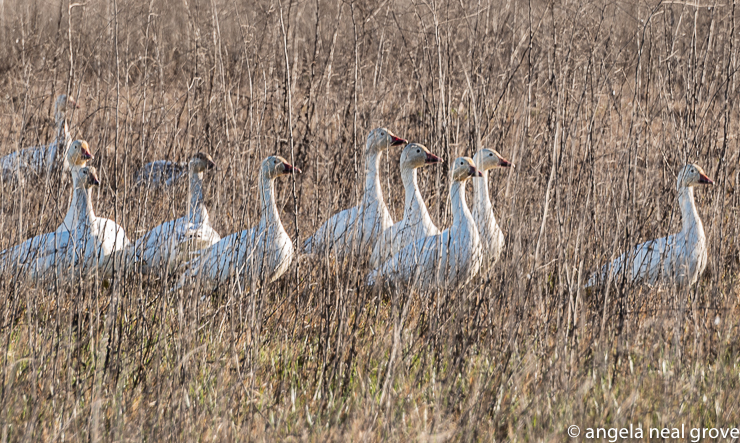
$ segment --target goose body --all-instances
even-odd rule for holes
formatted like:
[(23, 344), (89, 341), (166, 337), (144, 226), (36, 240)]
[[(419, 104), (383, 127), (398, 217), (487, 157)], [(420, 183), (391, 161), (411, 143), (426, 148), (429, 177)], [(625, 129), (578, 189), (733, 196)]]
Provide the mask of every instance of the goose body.
[(586, 287), (592, 287), (606, 282), (611, 272), (615, 282), (624, 276), (629, 283), (653, 285), (661, 282), (678, 286), (690, 286), (694, 284), (705, 269), (707, 261), (707, 246), (703, 225), (695, 205), (693, 187), (700, 184), (713, 184), (700, 167), (690, 163), (679, 172), (677, 182), (678, 198), (682, 216), (682, 230), (678, 233), (642, 243), (603, 267), (591, 276)]
[[(57, 162), (57, 156), (62, 155), (66, 158), (66, 150), (70, 143), (71, 139), (66, 118), (66, 109), (68, 105), (78, 107), (75, 101), (63, 94), (58, 97), (55, 102), (55, 110), (56, 134), (55, 139), (50, 145), (32, 147), (13, 152), (0, 158), (0, 168), (4, 182), (15, 179), (24, 179), (28, 177), (37, 177), (51, 173), (52, 169)], [(65, 167), (69, 167), (65, 158)]]
[(363, 196), (360, 204), (349, 209), (341, 211), (330, 218), (310, 237), (303, 244), (304, 251), (309, 254), (333, 254), (338, 260), (357, 255), (361, 256), (372, 250), (378, 237), (384, 231), (392, 226), (393, 222), (383, 198), (379, 173), (381, 156), (389, 147), (405, 144), (406, 140), (400, 139), (384, 128), (377, 128), (368, 135), (365, 152), (365, 183)]
[(421, 239), (441, 233), (432, 221), (417, 184), (417, 169), (425, 165), (442, 162), (440, 158), (433, 154), (423, 145), (412, 143), (406, 146), (402, 153), (400, 163), (401, 175), (405, 193), (404, 211), (402, 220), (394, 224), (389, 228), (383, 231), (375, 245), (370, 261), (371, 268), (377, 268), (388, 259), (405, 247)]
[(514, 166), (502, 157), (497, 151), (489, 149), (483, 149), (476, 153), (473, 159), (482, 176), (473, 178), (473, 201), (471, 213), (479, 232), (483, 257), (482, 266), (484, 270), (490, 269), (498, 260), (505, 246), (504, 235), (496, 221), (488, 190), (488, 171), (495, 168)]
[(210, 155), (199, 153), (190, 160), (189, 167), (188, 211), (186, 216), (158, 225), (135, 242), (132, 248), (136, 263), (140, 263), (142, 272), (147, 273), (165, 267), (171, 271), (181, 264), (189, 259), (189, 253), (210, 247), (221, 240), (220, 236), (211, 226), (203, 195), (203, 173), (216, 167)]
[(162, 187), (169, 187), (175, 184), (179, 179), (184, 177), (188, 172), (188, 164), (175, 162), (164, 160), (157, 160), (146, 164), (137, 171), (134, 176), (134, 183), (139, 186), (143, 185), (152, 189), (156, 189)]
[(453, 223), (451, 227), (439, 234), (420, 239), (404, 248), (394, 255), (379, 268), (369, 274), (367, 281), (370, 286), (383, 281), (399, 285), (407, 286), (423, 292), (440, 289), (454, 289), (467, 283), (479, 272), (481, 261), (481, 245), (478, 232), (466, 203), (465, 192), (465, 181), (472, 176), (479, 176), (480, 172), (475, 167), (471, 158), (461, 157), (454, 161), (453, 182), (450, 189), (450, 198), (452, 203)]
[(230, 278), (236, 277), (241, 287), (246, 290), (258, 288), (264, 284), (270, 283), (281, 277), (289, 267), (294, 256), (294, 248), (291, 240), (281, 222), (275, 199), (274, 180), (278, 177), (300, 171), (280, 156), (270, 156), (261, 163), (258, 190), (260, 195), (261, 215), (259, 223), (256, 227), (229, 235), (211, 246), (196, 253), (194, 259), (185, 264), (183, 278), (178, 286), (182, 286), (186, 280), (195, 280), (203, 288), (209, 291), (216, 290), (222, 285), (227, 284)]

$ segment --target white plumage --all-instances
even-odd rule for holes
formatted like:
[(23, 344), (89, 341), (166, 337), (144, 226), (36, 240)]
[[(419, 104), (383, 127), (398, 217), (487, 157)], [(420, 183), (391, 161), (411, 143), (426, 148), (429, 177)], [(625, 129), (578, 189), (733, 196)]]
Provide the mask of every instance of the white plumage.
[(205, 290), (214, 290), (228, 282), (231, 277), (236, 277), (241, 288), (245, 290), (258, 288), (263, 284), (272, 282), (282, 276), (289, 266), (294, 256), (294, 248), (291, 240), (281, 222), (275, 199), (274, 180), (278, 177), (300, 171), (280, 156), (270, 156), (261, 163), (258, 189), (261, 207), (261, 217), (258, 225), (254, 228), (229, 235), (213, 245), (196, 253), (194, 259), (185, 264), (185, 270), (179, 288), (188, 280), (196, 280)]
[(148, 273), (158, 269), (166, 268), (171, 271), (185, 261), (189, 261), (189, 253), (209, 247), (216, 243), (221, 239), (218, 233), (212, 228), (204, 201), (203, 190), (203, 175), (205, 171), (214, 169), (216, 165), (208, 154), (198, 153), (189, 161), (188, 212), (186, 216), (158, 225), (136, 241), (132, 247), (135, 262), (140, 263), (142, 272)]
[(404, 211), (402, 220), (394, 224), (383, 232), (376, 243), (371, 256), (370, 263), (371, 268), (377, 268), (388, 259), (405, 247), (423, 238), (439, 234), (440, 232), (432, 221), (417, 184), (417, 169), (425, 165), (442, 162), (440, 158), (433, 154), (424, 146), (420, 144), (412, 143), (406, 146), (401, 154), (400, 165), (401, 175), (405, 193)]
[(380, 233), (389, 228), (393, 223), (383, 198), (379, 173), (381, 155), (390, 147), (405, 144), (406, 140), (400, 139), (385, 128), (377, 128), (370, 132), (367, 139), (365, 153), (365, 180), (364, 193), (360, 204), (349, 209), (339, 212), (330, 218), (310, 237), (304, 242), (303, 249), (307, 254), (321, 254), (326, 253), (333, 254), (338, 260), (355, 255), (366, 255), (373, 247)]
[(56, 278), (63, 282), (73, 282), (82, 277), (98, 272), (103, 279), (109, 277), (113, 269), (111, 261), (114, 252), (124, 246), (126, 238), (119, 226), (107, 219), (97, 219), (94, 213), (89, 189), (99, 184), (95, 168), (89, 167), (74, 167), (73, 172), (75, 199), (75, 216), (70, 230), (50, 233), (30, 239), (11, 249), (1, 252), (3, 271), (14, 270), (36, 282)]
[(74, 100), (63, 94), (56, 99), (54, 109), (56, 128), (56, 136), (54, 141), (46, 146), (36, 146), (16, 151), (0, 158), (0, 167), (4, 181), (19, 179), (23, 180), (29, 177), (37, 177), (50, 174), (53, 167), (58, 164), (57, 156), (61, 155), (65, 160), (65, 169), (70, 168), (66, 161), (66, 150), (69, 146), (71, 139), (66, 119), (66, 109), (69, 104), (76, 108), (77, 104)]
[(470, 158), (461, 157), (456, 159), (453, 168), (453, 182), (450, 189), (450, 197), (452, 205), (453, 223), (451, 227), (440, 234), (421, 239), (405, 247), (368, 276), (368, 284), (372, 285), (384, 281), (399, 285), (407, 286), (423, 292), (439, 289), (454, 289), (467, 283), (479, 272), (481, 261), (481, 245), (478, 232), (466, 203), (465, 192), (465, 183), (468, 178), (481, 175)]
[(473, 201), (471, 213), (478, 229), (482, 247), (482, 269), (487, 271), (497, 262), (505, 246), (504, 235), (496, 221), (488, 190), (488, 171), (495, 168), (508, 167), (514, 166), (493, 149), (481, 149), (473, 158), (476, 165), (483, 177), (476, 177), (472, 178), (473, 190)]
[(700, 184), (713, 184), (712, 180), (707, 177), (702, 168), (694, 164), (683, 166), (677, 177), (678, 200), (682, 215), (682, 228), (679, 233), (646, 242), (638, 245), (633, 250), (623, 254), (611, 263), (603, 266), (601, 270), (593, 274), (586, 285), (587, 288), (607, 282), (610, 272), (617, 282), (627, 271), (626, 279), (630, 283), (653, 285), (660, 282), (680, 286), (692, 286), (704, 271), (707, 261), (707, 250), (706, 239), (702, 223), (695, 205), (693, 186)]

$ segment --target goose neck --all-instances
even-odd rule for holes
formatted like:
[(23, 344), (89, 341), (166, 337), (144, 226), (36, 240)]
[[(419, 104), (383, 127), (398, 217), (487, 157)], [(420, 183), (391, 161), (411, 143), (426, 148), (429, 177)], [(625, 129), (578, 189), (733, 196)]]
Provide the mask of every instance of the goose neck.
[(382, 152), (372, 152), (367, 155), (367, 163), (365, 166), (365, 191), (364, 198), (366, 204), (374, 201), (378, 201), (384, 199), (381, 193), (380, 176), (380, 159), (383, 154)]
[(473, 202), (474, 208), (481, 210), (487, 210), (492, 209), (492, 205), (489, 194), (488, 187), (488, 171), (481, 170), (482, 174), (482, 177), (476, 177), (472, 178), (473, 186)]
[(417, 169), (406, 167), (402, 169), (401, 176), (405, 192), (404, 217), (406, 217), (406, 211), (413, 210), (413, 205), (416, 200), (418, 194), (419, 199), (421, 196), (418, 189), (417, 176)]
[(687, 232), (697, 228), (703, 230), (703, 227), (695, 203), (693, 187), (683, 187), (679, 189), (678, 199), (682, 215), (682, 231)]
[(190, 223), (197, 224), (204, 222), (207, 217), (205, 210), (203, 190), (203, 172), (195, 172), (192, 168), (189, 172), (189, 187), (188, 191), (189, 195), (188, 206), (188, 218)]
[(450, 196), (452, 204), (453, 221), (453, 225), (457, 225), (464, 222), (466, 220), (472, 220), (472, 217), (466, 202), (465, 189), (465, 182), (454, 181), (450, 189)]
[(280, 223), (279, 213), (276, 204), (275, 197), (274, 180), (263, 174), (260, 176), (259, 187), (261, 210), (261, 219), (265, 227), (273, 224), (274, 223)]
[(81, 186), (77, 186), (74, 188), (73, 195), (72, 204), (75, 210), (75, 221), (73, 221), (73, 226), (86, 225), (95, 218), (95, 216), (92, 204), (91, 188), (86, 189)]

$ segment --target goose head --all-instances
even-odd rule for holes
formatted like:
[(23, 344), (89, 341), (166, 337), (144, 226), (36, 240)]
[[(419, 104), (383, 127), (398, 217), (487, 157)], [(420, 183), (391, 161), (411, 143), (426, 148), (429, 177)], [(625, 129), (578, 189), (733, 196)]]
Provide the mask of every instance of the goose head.
[(452, 172), (452, 177), (454, 181), (459, 182), (464, 182), (472, 177), (482, 177), (482, 173), (477, 169), (472, 159), (468, 157), (460, 157), (455, 160)]
[(423, 166), (427, 164), (439, 163), (443, 160), (432, 153), (423, 145), (415, 143), (411, 143), (406, 146), (402, 152), (400, 162), (401, 168), (402, 170), (409, 169), (415, 169)]
[(79, 108), (79, 107), (75, 100), (69, 97), (65, 94), (60, 94), (57, 98), (55, 102), (55, 118), (58, 123), (62, 121), (66, 118), (66, 112), (67, 106), (71, 106), (73, 110)]
[(512, 163), (502, 157), (497, 151), (488, 148), (480, 150), (476, 155), (477, 160), (478, 158), (478, 165), (481, 171), (487, 171), (496, 168), (511, 167), (515, 167)]
[(70, 146), (66, 157), (69, 165), (78, 166), (84, 166), (88, 161), (93, 159), (94, 157), (91, 153), (88, 143), (84, 140), (75, 140)]
[(677, 189), (679, 190), (701, 184), (707, 184), (711, 185), (715, 183), (707, 176), (702, 168), (695, 164), (688, 164), (682, 168), (677, 177)]
[(190, 169), (196, 173), (200, 173), (209, 170), (215, 169), (216, 165), (211, 156), (205, 153), (199, 152), (190, 160), (189, 165)]
[(407, 141), (396, 136), (392, 132), (385, 128), (376, 128), (368, 134), (366, 145), (366, 154), (372, 154), (384, 151), (393, 146), (397, 146), (408, 143)]
[(77, 174), (76, 187), (85, 189), (89, 189), (93, 186), (99, 186), (100, 184), (97, 174), (96, 168), (90, 166), (87, 166), (77, 169)]
[(300, 169), (291, 165), (287, 160), (280, 156), (270, 156), (263, 161), (261, 166), (262, 174), (267, 178), (271, 180), (284, 175), (288, 175), (292, 173), (301, 173)]

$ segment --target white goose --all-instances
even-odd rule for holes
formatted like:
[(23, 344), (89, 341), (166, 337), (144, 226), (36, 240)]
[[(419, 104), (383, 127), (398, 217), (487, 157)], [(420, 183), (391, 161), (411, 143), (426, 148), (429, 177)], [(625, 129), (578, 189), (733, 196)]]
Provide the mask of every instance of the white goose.
[(303, 248), (307, 254), (321, 254), (326, 252), (333, 253), (338, 261), (353, 254), (365, 254), (372, 249), (379, 235), (394, 223), (385, 204), (382, 193), (379, 172), (382, 154), (391, 146), (396, 146), (408, 143), (403, 139), (399, 138), (385, 128), (378, 128), (371, 131), (367, 138), (365, 153), (365, 182), (363, 198), (359, 205), (342, 211), (329, 218), (312, 236), (305, 240)]
[(31, 175), (39, 176), (43, 174), (49, 174), (52, 168), (57, 162), (57, 155), (60, 153), (64, 155), (65, 169), (70, 168), (66, 161), (66, 154), (65, 150), (69, 145), (71, 138), (66, 119), (66, 111), (68, 104), (77, 109), (77, 102), (63, 94), (56, 99), (54, 109), (56, 128), (56, 139), (47, 146), (39, 146), (23, 149), (12, 153), (0, 158), (0, 168), (2, 172), (3, 180), (7, 181), (17, 177), (23, 179)]
[(136, 241), (133, 247), (136, 262), (141, 263), (142, 272), (147, 273), (165, 267), (171, 271), (188, 258), (190, 252), (210, 247), (221, 239), (219, 235), (211, 226), (203, 195), (203, 175), (205, 171), (213, 170), (216, 166), (210, 155), (203, 153), (197, 153), (189, 163), (188, 212), (186, 216), (158, 225)]
[[(71, 174), (74, 180), (80, 168), (84, 167), (88, 160), (92, 159), (93, 157), (86, 142), (82, 141), (74, 141), (70, 147), (65, 160), (65, 164), (72, 165)], [(46, 233), (27, 240), (20, 245), (6, 251), (0, 252), (0, 257), (14, 261), (18, 254), (23, 252), (23, 248), (27, 248), (33, 245), (41, 245), (46, 243), (46, 238), (50, 234)], [(72, 199), (69, 208), (61, 225), (53, 232), (62, 232), (70, 230), (73, 225), (77, 210), (77, 200), (73, 185)]]
[(261, 216), (259, 224), (254, 228), (231, 234), (215, 244), (196, 253), (194, 259), (185, 264), (185, 272), (177, 287), (181, 287), (188, 280), (197, 280), (202, 287), (208, 290), (216, 290), (233, 276), (237, 277), (242, 288), (246, 290), (259, 288), (263, 283), (270, 283), (281, 277), (288, 268), (294, 256), (294, 247), (281, 222), (275, 199), (274, 181), (277, 177), (302, 172), (290, 164), (281, 156), (270, 156), (261, 163), (258, 188), (260, 196)]
[(700, 184), (713, 184), (712, 180), (707, 177), (702, 168), (694, 164), (688, 164), (682, 168), (677, 177), (678, 200), (682, 215), (682, 229), (679, 233), (640, 244), (627, 253), (623, 254), (611, 263), (603, 266), (601, 270), (593, 274), (585, 287), (592, 287), (606, 282), (612, 272), (616, 282), (625, 270), (627, 281), (632, 283), (654, 285), (660, 281), (679, 286), (692, 286), (704, 271), (707, 261), (707, 246), (703, 226), (695, 205), (693, 186)]
[[(74, 169), (86, 166), (87, 162), (94, 158), (90, 151), (88, 143), (83, 140), (75, 140), (69, 147), (65, 160), (65, 165), (70, 165), (70, 172), (74, 178), (75, 173)], [(70, 230), (73, 225), (73, 219), (75, 215), (75, 209), (77, 206), (76, 197), (77, 193), (74, 192), (74, 186), (73, 184), (72, 199), (64, 218), (62, 222), (54, 232), (61, 232)]]
[(95, 217), (89, 192), (90, 187), (100, 185), (95, 170), (91, 167), (73, 168), (74, 191), (75, 216), (70, 230), (50, 233), (32, 238), (11, 249), (0, 254), (3, 258), (3, 271), (15, 269), (35, 282), (56, 277), (63, 281), (70, 282), (82, 273), (94, 272), (102, 262), (102, 242), (94, 222)]
[(504, 236), (496, 221), (488, 191), (488, 170), (505, 167), (513, 167), (514, 165), (502, 157), (497, 151), (489, 149), (483, 149), (476, 153), (473, 159), (483, 177), (472, 178), (473, 190), (473, 203), (471, 212), (477, 226), (481, 241), (483, 253), (482, 269), (489, 269), (495, 264), (504, 248)]
[(377, 268), (388, 259), (405, 247), (423, 238), (439, 234), (440, 232), (431, 220), (425, 203), (417, 185), (417, 169), (429, 164), (438, 163), (443, 160), (431, 153), (424, 145), (412, 143), (406, 146), (402, 152), (400, 160), (401, 176), (405, 192), (404, 212), (402, 220), (394, 224), (383, 232), (376, 243), (371, 256), (370, 263), (371, 268)]
[(465, 182), (471, 177), (482, 176), (469, 157), (461, 157), (455, 160), (452, 172), (453, 182), (450, 189), (450, 198), (452, 203), (453, 223), (451, 227), (440, 234), (421, 239), (405, 247), (368, 276), (368, 284), (372, 285), (384, 281), (399, 285), (406, 285), (422, 292), (444, 288), (453, 289), (466, 284), (479, 272), (481, 261), (481, 244), (478, 232), (466, 203), (465, 192)]

